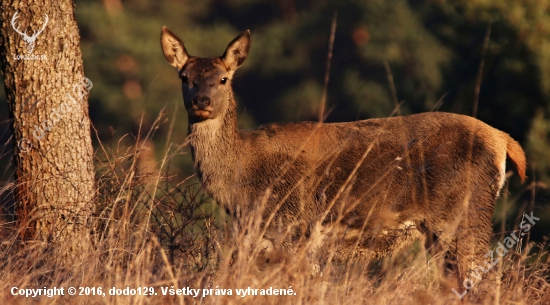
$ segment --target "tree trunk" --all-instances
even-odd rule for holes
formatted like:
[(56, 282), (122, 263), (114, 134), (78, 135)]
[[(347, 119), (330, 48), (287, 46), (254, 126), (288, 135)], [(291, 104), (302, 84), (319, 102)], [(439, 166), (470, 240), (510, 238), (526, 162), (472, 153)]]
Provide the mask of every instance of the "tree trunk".
[(88, 92), (92, 84), (84, 75), (79, 41), (80, 37), (74, 14), (74, 6), (72, 0), (44, 1), (40, 2), (3, 0), (1, 8), (0, 51), (6, 92), (14, 134), (16, 178), (16, 216), (21, 238), (43, 241), (45, 246), (53, 248), (55, 254), (71, 260), (86, 250), (90, 240), (87, 224), (95, 194), (93, 158), (88, 110)]

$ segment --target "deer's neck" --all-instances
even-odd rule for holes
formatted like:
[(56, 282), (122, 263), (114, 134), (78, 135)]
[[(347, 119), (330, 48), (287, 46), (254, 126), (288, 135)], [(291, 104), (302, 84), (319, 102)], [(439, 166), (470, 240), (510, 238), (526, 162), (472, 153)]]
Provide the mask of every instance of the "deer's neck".
[(231, 197), (230, 190), (234, 188), (232, 186), (235, 182), (240, 162), (239, 158), (241, 146), (239, 143), (240, 139), (238, 135), (236, 111), (232, 106), (223, 117), (189, 125), (190, 144), (193, 157), (195, 170), (199, 178), (205, 187), (207, 192), (219, 202), (226, 204), (231, 201)]

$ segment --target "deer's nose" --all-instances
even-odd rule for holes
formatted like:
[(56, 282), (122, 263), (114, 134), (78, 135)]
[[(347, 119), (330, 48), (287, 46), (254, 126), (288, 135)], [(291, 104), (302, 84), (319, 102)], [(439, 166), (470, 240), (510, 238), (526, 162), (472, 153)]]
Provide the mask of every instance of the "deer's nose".
[(201, 96), (195, 95), (192, 100), (194, 105), (196, 105), (199, 109), (203, 109), (211, 105), (211, 101), (209, 97), (205, 96)]

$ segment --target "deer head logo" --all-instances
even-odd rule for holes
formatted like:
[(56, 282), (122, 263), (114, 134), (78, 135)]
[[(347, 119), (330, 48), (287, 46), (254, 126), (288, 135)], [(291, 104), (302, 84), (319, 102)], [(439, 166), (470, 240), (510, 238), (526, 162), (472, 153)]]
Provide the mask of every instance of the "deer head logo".
[(11, 22), (11, 24), (14, 30), (21, 35), (23, 39), (27, 44), (27, 51), (29, 54), (33, 52), (34, 46), (35, 41), (38, 36), (45, 28), (47, 24), (49, 19), (47, 14), (45, 14), (45, 21), (42, 27), (39, 31), (34, 31), (32, 35), (30, 36), (27, 35), (26, 32), (22, 32), (17, 28), (16, 24), (16, 20), (18, 17), (18, 13), (20, 12), (16, 12), (13, 16)]

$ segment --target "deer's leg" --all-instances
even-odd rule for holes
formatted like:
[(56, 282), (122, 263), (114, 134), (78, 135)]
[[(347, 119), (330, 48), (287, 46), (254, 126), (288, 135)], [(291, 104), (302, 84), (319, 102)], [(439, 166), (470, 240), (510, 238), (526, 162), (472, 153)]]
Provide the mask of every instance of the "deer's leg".
[(494, 191), (489, 190), (481, 191), (475, 191), (470, 200), (467, 211), (465, 211), (456, 233), (456, 238), (453, 244), (456, 256), (456, 263), (458, 274), (459, 285), (461, 290), (468, 290), (471, 297), (473, 289), (479, 290), (481, 286), (494, 289), (496, 281), (496, 270), (498, 262), (498, 257), (490, 248), (490, 242), (492, 235), (492, 216), (496, 197)]

